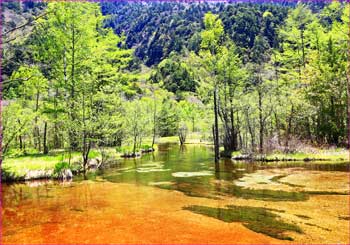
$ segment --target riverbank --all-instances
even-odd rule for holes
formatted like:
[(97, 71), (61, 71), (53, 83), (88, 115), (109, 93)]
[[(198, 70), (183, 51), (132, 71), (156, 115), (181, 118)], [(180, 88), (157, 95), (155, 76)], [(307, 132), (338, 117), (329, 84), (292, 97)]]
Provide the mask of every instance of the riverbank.
[[(348, 242), (349, 233), (344, 232), (349, 225), (349, 174), (347, 164), (333, 164), (295, 163), (273, 163), (265, 164), (240, 162), (231, 164), (227, 161), (220, 161), (221, 172), (215, 175), (212, 147), (190, 144), (182, 148), (177, 144), (158, 145), (158, 151), (153, 155), (149, 154), (141, 159), (118, 161), (100, 173), (90, 173), (87, 180), (82, 180), (80, 176), (74, 177), (74, 181), (29, 181), (2, 185), (4, 216), (2, 244), (35, 242), (45, 244), (51, 243), (62, 244), (72, 241), (76, 243), (97, 243), (102, 244), (119, 242), (140, 244), (149, 243), (172, 243), (180, 241), (185, 244), (200, 243), (201, 235), (211, 230), (210, 235), (206, 237), (205, 243), (236, 243), (289, 244), (291, 239), (294, 244), (315, 244), (325, 242), (331, 244), (339, 244)], [(91, 227), (91, 219), (98, 223), (99, 227)], [(46, 233), (40, 236), (42, 229)], [(90, 234), (101, 234), (96, 237)], [(112, 230), (116, 232), (104, 232)]]
[[(82, 169), (82, 164), (81, 153), (77, 152), (72, 152), (70, 158), (71, 158), (69, 167), (67, 164), (69, 161), (69, 153), (63, 150), (50, 151), (49, 155), (39, 154), (34, 152), (23, 155), (16, 154), (6, 157), (2, 164), (2, 172), (1, 177), (2, 181), (15, 181), (37, 179), (46, 179), (58, 177), (57, 171), (69, 168), (73, 175), (81, 173)], [(232, 153), (232, 160), (237, 161), (272, 162), (304, 162), (333, 163), (345, 162), (349, 161), (349, 152), (345, 149), (336, 148), (328, 149), (317, 149), (313, 148), (313, 152), (283, 153), (259, 154), (249, 155), (238, 151)], [(123, 159), (122, 155), (126, 153), (122, 151), (117, 152), (115, 148), (110, 147), (101, 149), (92, 149), (89, 155), (89, 162), (88, 169), (95, 171), (100, 165), (102, 161), (112, 162)], [(207, 145), (211, 145), (211, 142), (207, 142), (202, 140), (199, 134), (190, 134), (186, 141), (186, 145), (196, 144)], [(165, 143), (179, 144), (179, 138), (176, 136), (158, 138), (154, 147), (157, 152), (157, 144), (167, 144)], [(148, 138), (143, 141), (147, 144), (151, 146), (152, 139)], [(147, 155), (152, 153), (143, 153)]]
[(332, 148), (328, 149), (314, 149), (313, 152), (307, 152), (285, 153), (277, 152), (265, 154), (245, 154), (239, 151), (232, 153), (232, 160), (237, 160), (265, 162), (287, 162), (291, 161), (316, 162), (314, 161), (321, 162), (328, 162), (326, 163), (332, 162), (336, 163), (337, 162), (344, 162), (349, 161), (350, 154), (349, 150), (341, 148)]
[[(5, 182), (44, 179), (59, 178), (63, 176), (59, 172), (68, 169), (74, 175), (78, 174), (82, 172), (82, 157), (80, 152), (69, 152), (62, 149), (49, 151), (49, 154), (44, 154), (33, 151), (25, 154), (18, 153), (16, 152), (6, 157), (3, 161), (1, 167), (1, 180)], [(95, 171), (102, 161), (109, 162), (123, 159), (124, 152), (123, 149), (119, 149), (111, 147), (100, 149), (92, 149), (89, 154), (88, 170)], [(158, 138), (159, 143), (178, 143), (178, 136), (174, 136), (171, 137)], [(150, 144), (152, 139), (145, 139), (145, 143)], [(139, 155), (148, 153), (141, 150)], [(157, 151), (157, 143), (152, 147)]]
[[(22, 155), (17, 155), (6, 157), (3, 161), (1, 167), (2, 171), (1, 175), (2, 181), (17, 181), (35, 179), (45, 179), (54, 177), (55, 169), (59, 170), (60, 165), (63, 166), (68, 164), (70, 158), (70, 164), (69, 169), (74, 172), (78, 172), (80, 167), (79, 163), (81, 160), (81, 153), (75, 152), (70, 153), (66, 151), (62, 150), (55, 150), (46, 155), (41, 153), (29, 153)], [(100, 158), (101, 154), (96, 150), (92, 150), (89, 155), (89, 158), (92, 159)]]

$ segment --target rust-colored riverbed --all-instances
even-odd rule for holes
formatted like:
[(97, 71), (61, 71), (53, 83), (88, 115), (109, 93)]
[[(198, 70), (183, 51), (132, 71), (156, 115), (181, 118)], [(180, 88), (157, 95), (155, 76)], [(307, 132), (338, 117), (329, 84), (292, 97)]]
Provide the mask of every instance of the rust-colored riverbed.
[(332, 244), (336, 243), (349, 244), (349, 224), (350, 220), (349, 205), (349, 170), (347, 164), (323, 164), (301, 163), (270, 165), (251, 163), (236, 163), (229, 161), (221, 162), (219, 174), (214, 172), (211, 149), (203, 146), (189, 146), (182, 148), (176, 145), (161, 145), (157, 154), (145, 156), (141, 159), (120, 161), (84, 181), (77, 179), (72, 182), (60, 182), (40, 181), (12, 184), (2, 184), (2, 215), (1, 244), (150, 244), (197, 244), (201, 243), (222, 244), (282, 244), (295, 243)]

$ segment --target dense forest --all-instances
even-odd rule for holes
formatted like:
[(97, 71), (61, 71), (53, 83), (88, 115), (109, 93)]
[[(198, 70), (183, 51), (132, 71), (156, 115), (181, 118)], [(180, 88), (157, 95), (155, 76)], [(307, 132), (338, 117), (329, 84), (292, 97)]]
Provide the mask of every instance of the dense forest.
[[(56, 2), (45, 3), (15, 2), (2, 3), (4, 26), (2, 33), (3, 41), (2, 64), (3, 98), (2, 102), (3, 156), (31, 152), (41, 152), (45, 154), (58, 149), (81, 152), (85, 167), (91, 148), (111, 147), (128, 149), (134, 153), (146, 147), (152, 147), (157, 137), (179, 135), (181, 143), (185, 143), (187, 134), (197, 135), (202, 141), (214, 142), (216, 156), (231, 156), (232, 152), (239, 150), (246, 153), (293, 152), (300, 145), (349, 147), (347, 136), (350, 132), (350, 78), (349, 29), (350, 9), (348, 4), (335, 1), (328, 4), (320, 4), (186, 3), (104, 2), (100, 3)], [(152, 139), (153, 144), (145, 147), (145, 139)]]

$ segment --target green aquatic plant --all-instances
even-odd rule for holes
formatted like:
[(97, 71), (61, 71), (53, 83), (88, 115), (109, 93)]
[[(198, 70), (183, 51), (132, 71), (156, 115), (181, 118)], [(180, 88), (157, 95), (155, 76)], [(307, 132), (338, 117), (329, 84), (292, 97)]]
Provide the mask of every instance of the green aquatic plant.
[(202, 206), (193, 205), (182, 208), (185, 210), (188, 210), (198, 214), (201, 214), (210, 217), (215, 218), (228, 223), (235, 222), (242, 222), (244, 226), (251, 230), (260, 233), (279, 239), (284, 240), (293, 240), (292, 238), (284, 234), (285, 231), (291, 231), (299, 233), (303, 233), (302, 232), (301, 228), (293, 224), (287, 223), (282, 221), (279, 216), (271, 212), (264, 208), (244, 206), (238, 206), (230, 205), (225, 208), (218, 208)]

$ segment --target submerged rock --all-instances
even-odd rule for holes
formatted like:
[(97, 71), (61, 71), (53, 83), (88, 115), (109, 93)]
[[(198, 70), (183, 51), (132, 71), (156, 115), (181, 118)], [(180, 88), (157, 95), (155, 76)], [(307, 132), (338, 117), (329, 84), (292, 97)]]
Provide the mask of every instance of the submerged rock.
[(73, 175), (71, 170), (69, 169), (64, 169), (58, 174), (58, 178), (64, 180), (68, 180), (73, 178)]
[(25, 175), (24, 178), (25, 180), (36, 179), (50, 178), (52, 176), (53, 172), (53, 170), (27, 170)]
[(250, 154), (244, 154), (240, 155), (234, 156), (233, 155), (232, 160), (252, 160), (253, 158), (254, 157)]
[(141, 153), (147, 153), (155, 151), (154, 150), (154, 148), (149, 148), (147, 149), (141, 149)]
[(100, 164), (101, 166), (101, 161), (97, 158), (93, 158), (95, 159), (90, 159), (87, 164), (88, 169), (95, 169), (99, 168)]
[(122, 155), (121, 156), (121, 157), (126, 158), (131, 158), (140, 157), (141, 155), (141, 153), (137, 152), (133, 153), (125, 153)]
[(126, 158), (132, 158), (141, 157), (142, 154), (147, 153), (153, 152), (156, 150), (153, 148), (150, 148), (146, 149), (141, 149), (140, 152), (134, 152), (136, 153), (129, 152), (125, 153), (122, 155), (121, 156), (121, 157)]

